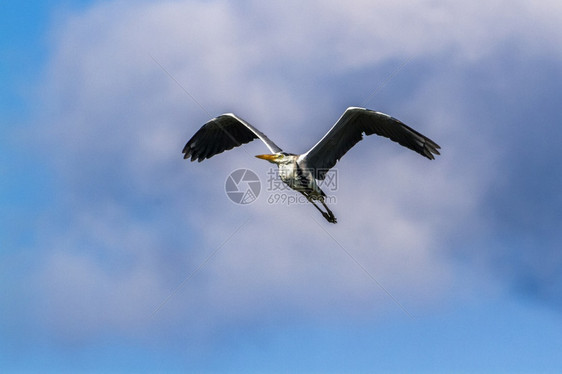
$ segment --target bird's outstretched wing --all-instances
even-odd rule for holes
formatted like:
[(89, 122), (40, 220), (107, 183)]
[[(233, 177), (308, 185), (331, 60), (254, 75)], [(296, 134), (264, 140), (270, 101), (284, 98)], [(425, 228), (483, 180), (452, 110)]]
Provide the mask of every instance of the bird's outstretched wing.
[(273, 154), (283, 151), (264, 134), (243, 120), (231, 113), (227, 113), (214, 118), (202, 126), (188, 142), (183, 149), (184, 159), (191, 158), (191, 161), (197, 160), (200, 162), (217, 154), (249, 142), (257, 138), (263, 141)]
[(303, 161), (307, 168), (314, 169), (316, 179), (324, 179), (327, 171), (334, 166), (341, 157), (358, 142), (363, 139), (363, 132), (367, 135), (375, 134), (386, 137), (430, 159), (434, 159), (434, 155), (439, 155), (439, 146), (435, 142), (414, 130), (398, 120), (386, 114), (362, 108), (350, 107), (343, 114), (336, 123), (321, 140), (306, 153), (299, 157), (299, 161)]

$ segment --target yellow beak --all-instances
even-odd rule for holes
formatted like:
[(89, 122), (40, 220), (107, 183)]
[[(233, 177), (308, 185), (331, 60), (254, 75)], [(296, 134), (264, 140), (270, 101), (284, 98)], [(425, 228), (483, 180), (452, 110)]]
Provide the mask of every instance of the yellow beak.
[(275, 154), (264, 154), (262, 155), (256, 155), (255, 157), (266, 160), (271, 162), (272, 161), (276, 160), (279, 156)]

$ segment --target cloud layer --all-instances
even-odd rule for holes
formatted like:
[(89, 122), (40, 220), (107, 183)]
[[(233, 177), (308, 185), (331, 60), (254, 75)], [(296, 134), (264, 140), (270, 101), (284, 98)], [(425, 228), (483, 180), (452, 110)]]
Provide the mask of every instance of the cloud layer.
[[(519, 170), (530, 171), (545, 158), (531, 159), (515, 150), (529, 138), (511, 130), (533, 106), (509, 114), (513, 99), (524, 100), (523, 94), (501, 98), (515, 88), (538, 87), (546, 77), (512, 80), (520, 74), (528, 74), (541, 59), (560, 62), (556, 51), (545, 55), (559, 41), (556, 21), (545, 5), (496, 1), (481, 6), (430, 1), (404, 3), (356, 1), (345, 5), (312, 1), (277, 4), (182, 1), (150, 3), (110, 2), (67, 17), (54, 35), (52, 56), (43, 93), (50, 120), (41, 133), (40, 144), (57, 174), (58, 208), (42, 241), (43, 251), (35, 286), (41, 290), (37, 303), (48, 329), (66, 339), (85, 339), (115, 331), (129, 336), (163, 328), (169, 335), (178, 330), (204, 335), (232, 325), (311, 318), (369, 318), (403, 312), (377, 282), (413, 315), (447, 297), (469, 295), (476, 279), (468, 281), (454, 258), (495, 269), (493, 263), (502, 248), (476, 248), (484, 238), (503, 243), (517, 224), (505, 220), (525, 215), (501, 210), (515, 201), (509, 184), (520, 179)], [(334, 210), (340, 223), (328, 226), (311, 206), (271, 206), (263, 196), (251, 206), (235, 206), (224, 195), (224, 181), (232, 170), (249, 167), (265, 179), (268, 166), (250, 156), (264, 152), (261, 144), (251, 144), (196, 165), (180, 159), (184, 142), (210, 117), (232, 110), (261, 129), (287, 151), (306, 152), (349, 105), (362, 105), (390, 113), (437, 141), (443, 148), (443, 156), (433, 163), (381, 138), (366, 138), (337, 164), (340, 181)], [(543, 262), (509, 259), (509, 273), (518, 274), (524, 268), (535, 286), (544, 291)], [(489, 231), (491, 223), (507, 222), (501, 235)], [(546, 97), (556, 89), (554, 82), (535, 96)], [(543, 123), (533, 124), (558, 136), (560, 131)], [(554, 64), (551, 72), (558, 81), (562, 72)], [(523, 196), (535, 187), (520, 183)], [(370, 274), (366, 274), (345, 252), (348, 251)], [(552, 243), (545, 243), (543, 253), (552, 254)], [(554, 157), (561, 155), (557, 149), (547, 147)], [(562, 285), (552, 271), (555, 287)], [(482, 292), (495, 292), (491, 285)]]

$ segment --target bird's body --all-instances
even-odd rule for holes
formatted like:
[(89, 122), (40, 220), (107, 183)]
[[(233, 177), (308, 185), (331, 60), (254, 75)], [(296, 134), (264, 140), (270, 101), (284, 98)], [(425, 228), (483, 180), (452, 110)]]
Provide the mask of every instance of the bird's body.
[(279, 172), (279, 176), (283, 182), (293, 189), (300, 192), (304, 192), (315, 195), (322, 195), (322, 191), (318, 186), (311, 170), (303, 167), (303, 165), (298, 163), (298, 155), (282, 153), (284, 160), (278, 163)]
[[(298, 162), (299, 155), (285, 153), (281, 152), (280, 157), (269, 160), (278, 164), (280, 179), (292, 189), (304, 195), (323, 215), (329, 222), (336, 223), (336, 218), (324, 202), (325, 194), (318, 185), (314, 176), (314, 171), (309, 168), (305, 167), (304, 162)], [(319, 200), (325, 208), (326, 212), (322, 211), (314, 202)], [(256, 157), (268, 160), (268, 155), (260, 155)]]
[[(278, 165), (280, 179), (291, 188), (305, 196), (322, 214), (331, 223), (337, 223), (334, 215), (324, 202), (325, 193), (321, 190), (316, 181), (324, 179), (329, 169), (333, 167), (342, 156), (366, 135), (375, 134), (386, 137), (430, 159), (434, 159), (434, 155), (439, 155), (439, 145), (396, 119), (383, 113), (361, 108), (349, 107), (323, 138), (306, 153), (299, 155), (284, 152), (264, 134), (243, 120), (233, 114), (224, 114), (209, 121), (188, 141), (183, 150), (184, 158), (200, 161), (258, 138), (263, 141), (272, 153), (255, 156)], [(327, 211), (322, 210), (314, 201), (319, 201)]]

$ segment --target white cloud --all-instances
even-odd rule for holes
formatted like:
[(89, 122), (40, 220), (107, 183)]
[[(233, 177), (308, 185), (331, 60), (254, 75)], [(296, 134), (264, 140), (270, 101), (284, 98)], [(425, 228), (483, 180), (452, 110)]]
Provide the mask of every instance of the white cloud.
[[(224, 111), (235, 111), (264, 130), (281, 145), (292, 145), (291, 135), (303, 130), (303, 138), (330, 126), (344, 108), (332, 107), (338, 86), (331, 91), (310, 89), (323, 75), (344, 75), (388, 61), (451, 55), (459, 65), (472, 63), (505, 42), (524, 33), (520, 29), (551, 15), (535, 10), (539, 18), (517, 15), (528, 3), (495, 1), (485, 5), (428, 1), (394, 2), (287, 2), (282, 5), (245, 2), (240, 8), (223, 1), (198, 3), (186, 1), (136, 4), (127, 2), (105, 3), (69, 18), (58, 30), (45, 94), (54, 114), (45, 136), (72, 206), (70, 227), (51, 239), (52, 247), (40, 278), (46, 286), (48, 312), (57, 331), (86, 336), (99, 329), (136, 330), (149, 323), (152, 309), (246, 219), (250, 220), (200, 273), (176, 293), (163, 315), (194, 327), (196, 321), (229, 323), (283, 310), (299, 315), (330, 315), (326, 310), (400, 312), (398, 308), (340, 248), (340, 244), (414, 314), (424, 303), (447, 295), (457, 283), (453, 266), (443, 256), (452, 238), (478, 227), (480, 198), (492, 179), (489, 165), (497, 162), (484, 133), (471, 140), (466, 108), (451, 91), (451, 75), (426, 78), (412, 103), (399, 103), (407, 110), (421, 112), (418, 130), (442, 143), (444, 156), (431, 163), (379, 138), (368, 138), (340, 162), (342, 180), (335, 211), (341, 223), (328, 227), (311, 206), (270, 206), (263, 199), (247, 208), (229, 204), (221, 185), (230, 171), (246, 166), (262, 173), (267, 169), (250, 156), (260, 145), (222, 155), (201, 165), (181, 161), (181, 146), (204, 121)], [(151, 54), (203, 106), (201, 110), (153, 60)], [(162, 258), (163, 247), (179, 257), (173, 266)], [(429, 109), (435, 94), (451, 105)], [(315, 100), (302, 100), (301, 88), (313, 91)], [(467, 150), (481, 155), (477, 161), (465, 159)], [(113, 271), (110, 256), (124, 256)], [(312, 220), (311, 216), (333, 235), (334, 241)]]

